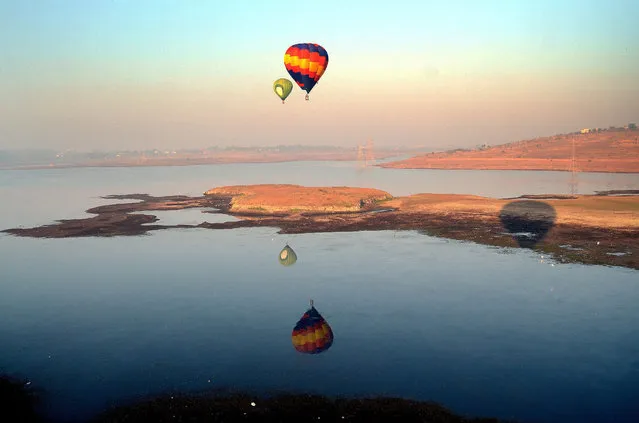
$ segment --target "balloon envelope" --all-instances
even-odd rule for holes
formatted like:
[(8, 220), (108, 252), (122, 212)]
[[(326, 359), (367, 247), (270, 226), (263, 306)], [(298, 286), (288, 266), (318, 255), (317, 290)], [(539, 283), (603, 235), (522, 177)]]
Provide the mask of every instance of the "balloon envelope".
[(273, 85), (273, 89), (276, 95), (281, 98), (282, 102), (289, 96), (293, 89), (293, 85), (291, 81), (285, 78), (281, 78), (274, 81)]
[(295, 252), (294, 251), (290, 246), (286, 245), (281, 251), (279, 255), (279, 263), (285, 266), (289, 266), (293, 264), (297, 261), (297, 257)]
[(332, 330), (328, 324), (316, 309), (311, 304), (311, 308), (307, 310), (297, 323), (292, 332), (292, 342), (295, 349), (299, 352), (307, 354), (317, 354), (326, 351), (332, 346), (333, 340), (333, 334)]
[(284, 63), (287, 70), (293, 80), (297, 83), (299, 87), (307, 92), (307, 96), (317, 83), (324, 73), (327, 67), (329, 59), (327, 51), (321, 45), (310, 43), (300, 43), (290, 46), (286, 51), (284, 57)]

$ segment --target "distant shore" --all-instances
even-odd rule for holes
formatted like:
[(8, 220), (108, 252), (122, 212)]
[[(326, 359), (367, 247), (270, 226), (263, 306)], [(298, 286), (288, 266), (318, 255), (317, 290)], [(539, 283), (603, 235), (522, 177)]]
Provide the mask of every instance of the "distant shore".
[(639, 130), (629, 127), (625, 128), (594, 129), (587, 132), (555, 135), (497, 145), (482, 144), (471, 149), (461, 148), (446, 151), (430, 152), (426, 147), (386, 146), (375, 147), (371, 144), (350, 148), (343, 146), (314, 146), (214, 147), (198, 150), (161, 151), (157, 150), (113, 152), (108, 153), (48, 152), (33, 155), (23, 151), (12, 157), (10, 152), (0, 150), (0, 170), (60, 169), (86, 167), (136, 167), (159, 166), (184, 166), (251, 163), (274, 163), (304, 161), (359, 161), (363, 164), (372, 165), (381, 160), (376, 166), (388, 169), (490, 170), (513, 170), (612, 173), (639, 173)]
[(639, 173), (639, 130), (616, 130), (577, 134), (568, 134), (545, 137), (493, 146), (486, 145), (472, 149), (462, 149), (424, 154), (398, 161), (384, 163), (378, 166), (385, 168), (404, 169), (515, 170), (620, 173)]
[[(387, 230), (416, 230), (429, 235), (501, 247), (529, 248), (549, 255), (562, 262), (621, 266), (639, 269), (639, 191), (618, 191), (593, 195), (538, 195), (507, 199), (498, 199), (466, 195), (425, 194), (397, 197), (380, 190), (343, 187), (303, 187), (295, 185), (249, 185), (213, 188), (200, 197), (175, 196), (159, 197), (140, 194), (105, 196), (106, 199), (130, 199), (138, 202), (103, 205), (86, 211), (97, 216), (82, 219), (62, 220), (50, 225), (31, 228), (13, 228), (2, 231), (17, 236), (47, 238), (129, 236), (144, 234), (156, 230), (180, 228), (228, 229), (244, 227), (279, 227), (281, 233), (307, 233)], [(193, 225), (161, 225), (151, 212), (162, 210), (178, 210), (188, 208), (205, 208), (201, 223)], [(206, 221), (206, 213), (224, 213), (240, 219), (232, 222), (212, 223)]]
[[(178, 155), (168, 156), (128, 157), (88, 160), (79, 160), (68, 162), (61, 160), (44, 163), (13, 165), (0, 165), (0, 170), (22, 170), (78, 168), (91, 167), (134, 167), (189, 166), (224, 164), (267, 163), (276, 163), (306, 161), (357, 161), (357, 151), (336, 151), (284, 152), (280, 153), (251, 151), (245, 152), (229, 151), (206, 155)], [(381, 150), (375, 152), (375, 159), (381, 160), (408, 155), (407, 151), (393, 151)]]

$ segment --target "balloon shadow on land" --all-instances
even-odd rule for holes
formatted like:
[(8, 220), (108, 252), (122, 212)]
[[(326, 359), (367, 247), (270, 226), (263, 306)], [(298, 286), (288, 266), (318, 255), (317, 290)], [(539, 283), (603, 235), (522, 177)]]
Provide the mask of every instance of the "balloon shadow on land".
[(527, 248), (532, 249), (546, 236), (550, 229), (554, 226), (556, 218), (556, 211), (552, 206), (544, 202), (532, 200), (520, 200), (513, 201), (505, 205), (500, 212), (499, 217), (504, 228), (510, 233), (521, 248)]
[(297, 323), (292, 332), (292, 342), (294, 347), (298, 352), (306, 354), (318, 354), (327, 351), (333, 344), (334, 335), (330, 326), (315, 308), (311, 299), (309, 308)]

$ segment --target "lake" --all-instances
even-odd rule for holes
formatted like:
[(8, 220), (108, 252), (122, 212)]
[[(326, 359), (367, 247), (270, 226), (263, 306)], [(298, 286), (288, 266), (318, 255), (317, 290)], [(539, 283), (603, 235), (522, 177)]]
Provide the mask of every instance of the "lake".
[[(277, 227), (225, 230), (192, 229), (159, 231), (146, 236), (72, 239), (31, 239), (0, 235), (0, 372), (22, 375), (46, 391), (50, 416), (73, 422), (92, 416), (107, 405), (149, 394), (222, 388), (304, 391), (330, 395), (391, 395), (439, 402), (458, 413), (516, 419), (522, 422), (635, 422), (639, 420), (639, 272), (631, 269), (558, 263), (529, 250), (492, 247), (431, 237), (415, 232), (372, 232), (277, 235)], [(569, 193), (570, 174), (561, 172), (356, 169), (355, 162), (293, 162), (272, 164), (243, 164), (177, 167), (50, 169), (0, 172), (0, 228), (46, 224), (54, 220), (86, 216), (85, 208), (115, 202), (98, 198), (103, 195), (132, 193), (199, 195), (208, 188), (231, 184), (282, 183), (374, 187), (398, 196), (420, 192), (472, 194), (501, 197), (547, 193)], [(291, 343), (291, 331), (308, 307), (310, 298), (334, 331), (334, 344), (317, 356), (297, 353)], [(639, 188), (639, 174), (579, 174), (579, 192)], [(198, 209), (156, 213), (167, 224), (231, 220), (229, 216), (203, 214)], [(299, 258), (291, 267), (281, 266), (276, 257), (287, 241)]]

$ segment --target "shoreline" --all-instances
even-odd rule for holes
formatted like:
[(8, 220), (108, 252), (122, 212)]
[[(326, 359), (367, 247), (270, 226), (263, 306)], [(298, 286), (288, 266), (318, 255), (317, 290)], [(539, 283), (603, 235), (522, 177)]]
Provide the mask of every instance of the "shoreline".
[[(503, 171), (572, 172), (570, 165), (570, 160), (555, 160), (555, 162), (560, 162), (562, 166), (558, 166), (550, 161), (544, 165), (536, 164), (540, 160), (529, 160), (523, 159), (518, 163), (512, 163), (515, 159), (493, 159), (512, 162), (508, 164), (490, 164), (490, 159), (468, 159), (462, 160), (441, 158), (428, 160), (427, 159), (419, 160), (422, 156), (418, 156), (413, 158), (399, 161), (394, 161), (374, 165), (381, 168), (391, 169), (430, 170), (465, 170), (488, 171)], [(636, 160), (628, 160), (622, 165), (619, 161), (614, 161), (614, 168), (605, 167), (606, 163), (589, 163), (590, 166), (583, 166), (579, 167), (578, 173), (591, 173), (624, 174), (634, 175), (639, 173), (639, 167)]]
[[(95, 164), (91, 163), (48, 165), (43, 164), (0, 167), (0, 171), (21, 171), (55, 169), (105, 168), (129, 168), (152, 167), (179, 167), (225, 165), (242, 164), (270, 164), (300, 162), (332, 162), (357, 162), (357, 159), (349, 158), (308, 158), (305, 159), (246, 160), (210, 161), (197, 163), (185, 161), (158, 163), (101, 163)], [(507, 171), (530, 172), (571, 172), (571, 168), (548, 168), (538, 167), (527, 168), (515, 166), (494, 167), (466, 166), (459, 167), (450, 165), (432, 166), (409, 165), (401, 164), (394, 162), (377, 163), (367, 167), (375, 167), (383, 169), (416, 170), (459, 171)], [(578, 171), (579, 174), (606, 174), (635, 175), (639, 174), (639, 169), (633, 170), (590, 169)], [(386, 157), (378, 157), (378, 160), (386, 160), (395, 156), (390, 155)]]
[[(376, 163), (366, 166), (384, 169), (419, 170), (436, 170), (449, 171), (453, 170), (472, 171), (519, 171), (542, 172), (571, 172), (570, 161), (565, 159), (554, 160), (494, 158), (488, 159), (431, 158), (427, 156), (413, 156), (406, 159), (392, 160), (407, 154), (399, 152), (376, 153)], [(353, 157), (349, 154), (310, 154), (291, 157), (225, 157), (201, 159), (192, 159), (186, 158), (112, 161), (105, 161), (70, 163), (33, 164), (0, 166), (0, 171), (21, 171), (51, 169), (102, 168), (174, 167), (245, 164), (269, 164), (303, 162), (358, 162), (357, 157)], [(578, 162), (578, 173), (611, 174), (620, 174), (635, 175), (639, 173), (639, 160), (633, 160), (616, 161), (608, 166), (605, 161), (587, 163), (590, 166), (583, 166)], [(543, 161), (543, 165), (534, 164)], [(497, 161), (502, 164), (490, 163)]]
[[(639, 269), (639, 196), (636, 191), (601, 192), (596, 195), (531, 195), (508, 199), (497, 199), (467, 195), (419, 194), (403, 197), (394, 197), (380, 190), (343, 187), (302, 187), (295, 185), (250, 185), (214, 188), (201, 197), (176, 196), (156, 197), (145, 194), (111, 195), (101, 198), (119, 200), (137, 200), (132, 203), (121, 203), (98, 206), (87, 210), (92, 216), (82, 219), (58, 220), (54, 223), (32, 228), (9, 228), (2, 232), (22, 237), (47, 238), (134, 236), (165, 229), (229, 229), (255, 227), (275, 227), (282, 234), (392, 230), (412, 230), (427, 235), (498, 247), (525, 248), (549, 255), (558, 262), (618, 266)], [(173, 225), (155, 224), (159, 219), (151, 212), (186, 209), (203, 208), (202, 223)], [(240, 220), (220, 223), (206, 222), (206, 213), (225, 214)]]

